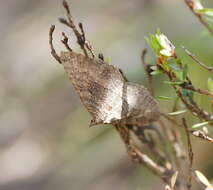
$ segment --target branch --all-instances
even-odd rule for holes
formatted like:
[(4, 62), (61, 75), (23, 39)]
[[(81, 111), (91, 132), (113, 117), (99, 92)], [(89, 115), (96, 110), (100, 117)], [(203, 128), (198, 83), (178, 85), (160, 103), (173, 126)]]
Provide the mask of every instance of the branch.
[(190, 133), (185, 119), (186, 118), (182, 118), (182, 122), (184, 127), (187, 139), (188, 147), (188, 153), (190, 166), (189, 164), (189, 173), (187, 185), (188, 190), (190, 190), (192, 185), (191, 182), (192, 184), (192, 174), (193, 158), (194, 154), (193, 153), (191, 141), (190, 137)]
[(193, 136), (198, 137), (209, 142), (213, 143), (213, 138), (211, 137), (210, 137), (202, 131), (200, 130), (195, 130), (197, 131), (191, 130), (193, 131), (190, 131)]
[(85, 37), (84, 33), (82, 34), (79, 32), (75, 24), (74, 23), (73, 19), (71, 15), (68, 3), (67, 4), (66, 0), (63, 0), (63, 6), (65, 9), (67, 15), (68, 21), (64, 18), (59, 18), (59, 21), (63, 24), (64, 24), (69, 27), (71, 28), (75, 35), (77, 39), (77, 42), (84, 53), (85, 56), (88, 57), (88, 54), (85, 48)]
[(127, 151), (129, 155), (132, 159), (135, 162), (141, 164), (150, 169), (153, 173), (161, 178), (165, 183), (169, 183), (169, 181), (170, 177), (173, 172), (170, 170), (166, 169), (166, 168), (161, 166), (156, 163), (149, 157), (140, 150), (139, 149), (134, 143), (130, 136), (129, 129), (123, 126), (122, 127), (118, 126), (114, 126), (121, 137), (125, 145), (126, 145)]
[(144, 71), (146, 74), (148, 79), (149, 89), (152, 96), (154, 96), (154, 92), (152, 84), (152, 77), (150, 73), (151, 73), (150, 65), (146, 63), (145, 58), (147, 51), (147, 49), (143, 49), (142, 53), (141, 54), (141, 61), (143, 65), (144, 69)]
[(64, 32), (62, 32), (62, 36), (64, 37), (61, 41), (65, 46), (68, 51), (72, 52), (72, 49), (69, 47), (68, 42), (68, 38)]
[(54, 58), (61, 64), (60, 55), (59, 57), (55, 50), (53, 44), (53, 33), (55, 29), (55, 27), (56, 26), (52, 25), (49, 31), (49, 44), (51, 49), (51, 53)]
[(210, 33), (212, 36), (213, 34), (213, 30), (210, 26), (205, 20), (202, 15), (203, 14), (197, 13), (194, 9), (194, 1), (192, 0), (184, 0), (185, 3), (196, 17), (198, 18), (201, 24), (203, 24), (204, 28), (205, 26), (206, 28)]
[(210, 67), (205, 64), (199, 60), (198, 59), (197, 57), (184, 47), (182, 45), (182, 47), (189, 57), (190, 57), (197, 63), (202, 67), (207, 70), (211, 72), (213, 72), (213, 67)]

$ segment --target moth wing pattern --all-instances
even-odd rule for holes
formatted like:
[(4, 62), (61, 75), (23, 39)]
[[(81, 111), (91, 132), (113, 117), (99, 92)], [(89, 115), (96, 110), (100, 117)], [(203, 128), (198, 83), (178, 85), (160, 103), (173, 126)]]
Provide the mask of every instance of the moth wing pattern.
[(107, 64), (100, 60), (92, 59), (81, 54), (73, 52), (61, 52), (61, 60), (65, 70), (69, 77), (75, 89), (79, 95), (83, 104), (87, 109), (93, 117), (92, 126), (100, 123), (112, 123), (112, 121), (119, 120), (121, 119), (122, 105), (122, 89), (124, 84), (124, 80), (121, 74), (118, 69), (111, 65)]

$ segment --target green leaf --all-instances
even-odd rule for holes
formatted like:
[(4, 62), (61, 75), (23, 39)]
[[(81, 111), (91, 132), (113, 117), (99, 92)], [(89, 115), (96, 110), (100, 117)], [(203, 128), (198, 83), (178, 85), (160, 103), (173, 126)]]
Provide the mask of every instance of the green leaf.
[(113, 61), (112, 60), (110, 56), (108, 56), (105, 58), (105, 62), (109, 64)]
[(180, 71), (180, 68), (177, 64), (173, 63), (169, 63), (168, 66), (169, 66), (171, 70), (178, 71)]
[(213, 93), (213, 79), (212, 78), (208, 78), (207, 85), (210, 92)]
[(160, 55), (160, 51), (162, 48), (157, 39), (155, 35), (151, 34), (149, 34), (149, 37), (144, 36), (146, 37), (144, 37), (147, 43), (154, 52), (158, 55)]
[(196, 128), (202, 127), (207, 125), (211, 122), (209, 121), (205, 121), (207, 122), (198, 123), (193, 125), (192, 127), (193, 129)]
[(213, 17), (213, 9), (211, 8), (204, 8), (200, 10), (196, 10), (197, 13), (204, 14), (208, 16)]
[(162, 71), (160, 70), (155, 70), (157, 71), (153, 71), (150, 73), (152, 76), (162, 74)]
[(188, 65), (186, 63), (183, 68), (183, 80), (185, 80), (187, 76), (188, 70)]
[(175, 74), (178, 80), (182, 81), (183, 84), (184, 81), (183, 74), (184, 76), (183, 71), (174, 71)]
[(158, 35), (162, 34), (161, 33), (160, 28), (157, 28), (156, 33)]
[(162, 96), (157, 96), (158, 99), (167, 100), (172, 100), (173, 98), (172, 97)]
[(174, 116), (185, 113), (186, 112), (188, 111), (186, 110), (181, 110), (179, 111), (168, 113), (168, 115)]
[(183, 81), (174, 81), (176, 82), (168, 81), (164, 81), (165, 84), (174, 85), (179, 85), (183, 84)]

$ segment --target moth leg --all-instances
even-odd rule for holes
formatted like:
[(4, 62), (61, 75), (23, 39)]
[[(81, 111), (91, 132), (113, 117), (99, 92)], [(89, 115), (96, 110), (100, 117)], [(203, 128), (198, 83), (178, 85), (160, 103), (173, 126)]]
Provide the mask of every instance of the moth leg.
[(61, 41), (64, 45), (68, 51), (72, 52), (72, 50), (68, 44), (68, 38), (64, 32), (62, 32), (63, 39)]
[(55, 29), (55, 25), (53, 25), (50, 27), (49, 34), (49, 42), (51, 50), (51, 53), (54, 58), (61, 64), (61, 62), (60, 55), (59, 57), (55, 50), (53, 44), (53, 33)]

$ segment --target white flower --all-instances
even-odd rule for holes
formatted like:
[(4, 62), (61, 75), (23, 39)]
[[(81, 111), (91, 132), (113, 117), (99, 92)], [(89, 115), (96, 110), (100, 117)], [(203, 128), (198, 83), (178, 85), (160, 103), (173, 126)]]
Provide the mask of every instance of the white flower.
[(160, 54), (168, 57), (171, 57), (175, 55), (175, 50), (174, 52), (175, 47), (168, 39), (164, 34), (159, 34), (161, 35), (156, 34), (156, 37), (159, 43), (163, 49), (161, 51), (160, 49)]
[(201, 3), (200, 0), (195, 0), (193, 5), (193, 9), (196, 10), (200, 10), (204, 9), (204, 8)]

